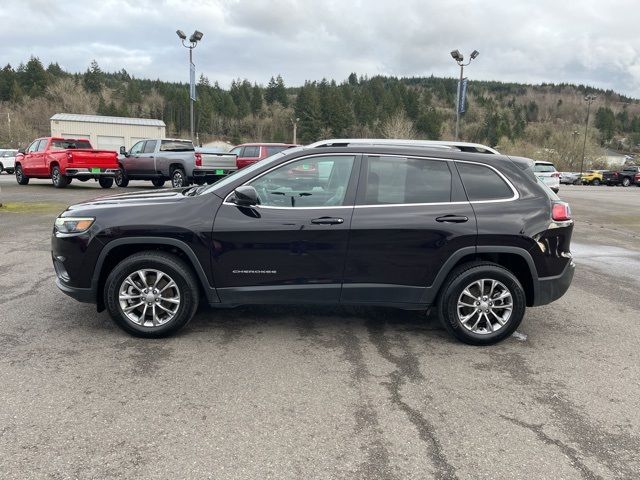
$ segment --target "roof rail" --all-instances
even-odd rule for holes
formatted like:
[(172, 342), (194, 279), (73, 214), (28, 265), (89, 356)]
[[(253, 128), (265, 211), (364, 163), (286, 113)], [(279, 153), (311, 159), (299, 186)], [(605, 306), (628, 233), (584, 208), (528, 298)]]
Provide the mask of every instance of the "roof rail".
[(500, 154), (497, 150), (482, 144), (465, 142), (451, 141), (418, 140), (402, 139), (361, 139), (330, 139), (319, 141), (306, 146), (309, 148), (314, 148), (338, 146), (360, 145), (379, 146), (398, 146), (415, 147), (436, 148), (453, 149), (465, 152), (477, 153)]

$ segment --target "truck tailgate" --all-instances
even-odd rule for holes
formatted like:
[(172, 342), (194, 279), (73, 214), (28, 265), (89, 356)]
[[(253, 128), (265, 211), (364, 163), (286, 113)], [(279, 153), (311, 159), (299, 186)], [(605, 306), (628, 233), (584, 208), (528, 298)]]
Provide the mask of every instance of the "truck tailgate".
[(229, 170), (237, 170), (236, 161), (236, 154), (220, 153), (201, 153), (202, 163), (202, 169), (222, 169), (226, 171)]
[(97, 150), (88, 150), (75, 149), (66, 151), (72, 155), (72, 159), (69, 163), (69, 166), (78, 167), (88, 167), (111, 168), (118, 168), (117, 159), (117, 154), (115, 151)]

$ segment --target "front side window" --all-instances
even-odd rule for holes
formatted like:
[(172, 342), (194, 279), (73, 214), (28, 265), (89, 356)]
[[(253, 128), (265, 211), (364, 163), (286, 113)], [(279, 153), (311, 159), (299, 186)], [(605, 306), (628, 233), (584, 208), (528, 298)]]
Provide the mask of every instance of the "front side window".
[(45, 151), (48, 141), (47, 139), (41, 139), (39, 143), (36, 151), (39, 152)]
[(139, 141), (141, 142), (137, 142), (132, 148), (131, 147), (130, 154), (138, 154), (142, 152), (145, 142), (143, 141)]
[(156, 141), (154, 140), (148, 140), (150, 141), (146, 141), (144, 148), (143, 153), (152, 153), (155, 151), (156, 145)]
[(470, 201), (502, 200), (511, 198), (515, 195), (508, 184), (493, 170), (486, 166), (482, 165), (458, 162), (457, 167), (459, 171), (468, 197)]
[(365, 190), (363, 204), (368, 205), (382, 205), (450, 202), (451, 198), (451, 172), (446, 161), (407, 158), (401, 157), (369, 157), (367, 170), (364, 181)]
[(303, 207), (327, 207), (343, 205), (354, 162), (355, 156), (327, 156), (301, 159), (281, 166), (269, 172), (250, 183), (257, 191), (260, 204), (264, 206), (296, 208)]
[(40, 142), (40, 140), (36, 140), (27, 148), (26, 152), (29, 153), (37, 151), (38, 146)]

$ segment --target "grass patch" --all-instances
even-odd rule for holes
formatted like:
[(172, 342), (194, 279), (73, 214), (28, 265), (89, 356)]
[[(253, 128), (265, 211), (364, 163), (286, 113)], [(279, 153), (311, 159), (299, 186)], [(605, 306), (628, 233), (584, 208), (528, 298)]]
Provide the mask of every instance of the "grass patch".
[(2, 202), (2, 206), (0, 208), (0, 213), (60, 213), (67, 208), (68, 204), (58, 203), (47, 203), (25, 202)]

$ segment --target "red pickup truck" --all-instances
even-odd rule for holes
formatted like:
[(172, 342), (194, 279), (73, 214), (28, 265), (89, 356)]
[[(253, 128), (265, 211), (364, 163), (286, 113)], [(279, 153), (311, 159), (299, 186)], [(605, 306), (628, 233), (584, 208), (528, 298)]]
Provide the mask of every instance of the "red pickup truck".
[(29, 178), (51, 178), (54, 186), (58, 188), (65, 188), (74, 177), (81, 181), (92, 179), (97, 180), (102, 188), (109, 188), (113, 185), (115, 173), (118, 168), (116, 151), (98, 150), (93, 149), (89, 140), (49, 137), (35, 139), (27, 149), (22, 151), (15, 159), (15, 173), (17, 182), (21, 185), (29, 184)]

